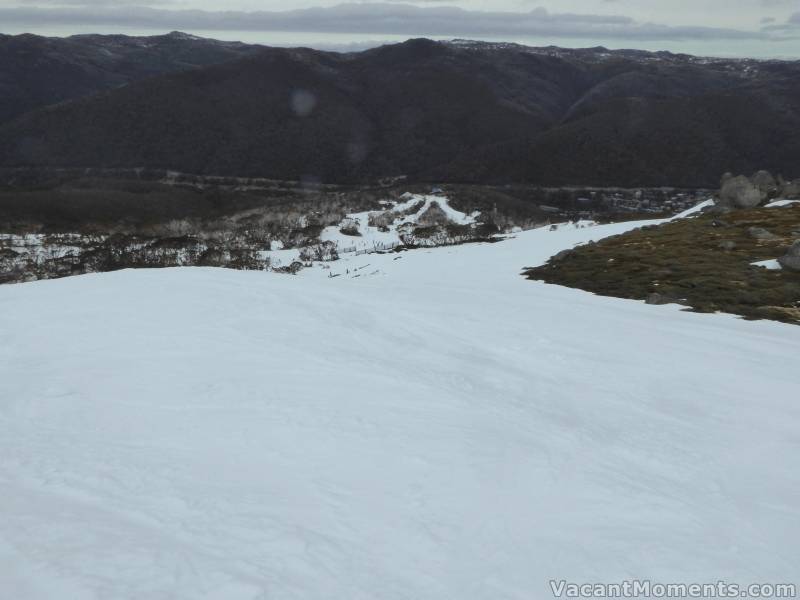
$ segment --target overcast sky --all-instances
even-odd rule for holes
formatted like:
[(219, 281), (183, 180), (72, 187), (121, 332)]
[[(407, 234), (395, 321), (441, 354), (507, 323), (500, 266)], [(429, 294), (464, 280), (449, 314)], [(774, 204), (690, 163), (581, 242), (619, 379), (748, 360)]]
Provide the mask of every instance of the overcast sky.
[(727, 56), (800, 57), (800, 0), (435, 0), (343, 3), (331, 0), (159, 0), (0, 0), (0, 31), (7, 33), (31, 32), (47, 35), (65, 35), (84, 32), (148, 34), (177, 30), (213, 37), (281, 45), (308, 45), (326, 48), (368, 46), (381, 41), (398, 41), (409, 37), (466, 38), (571, 46), (635, 47)]

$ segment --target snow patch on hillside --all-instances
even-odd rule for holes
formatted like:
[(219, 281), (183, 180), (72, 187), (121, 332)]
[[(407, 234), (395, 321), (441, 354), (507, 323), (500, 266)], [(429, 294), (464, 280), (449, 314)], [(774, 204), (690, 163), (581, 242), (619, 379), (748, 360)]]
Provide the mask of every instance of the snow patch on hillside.
[(796, 204), (800, 204), (800, 200), (779, 199), (771, 202), (766, 205), (767, 208), (771, 208), (784, 207), (791, 206)]
[(712, 199), (708, 199), (672, 217), (671, 220), (686, 218), (702, 212), (706, 208), (715, 205), (715, 201)]
[(768, 260), (757, 261), (749, 264), (751, 264), (755, 266), (759, 266), (771, 270), (779, 270), (783, 269), (777, 259), (766, 259)]

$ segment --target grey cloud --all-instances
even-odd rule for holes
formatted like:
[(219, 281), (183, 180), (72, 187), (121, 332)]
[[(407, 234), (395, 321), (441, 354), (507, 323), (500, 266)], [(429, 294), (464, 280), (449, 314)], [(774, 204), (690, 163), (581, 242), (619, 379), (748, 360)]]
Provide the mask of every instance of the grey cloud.
[[(452, 4), (455, 0), (383, 0), (384, 3), (390, 3), (413, 4), (432, 4), (436, 3), (447, 4)], [(375, 0), (357, 0), (358, 2), (365, 3), (375, 3)]]
[(765, 39), (769, 32), (753, 32), (730, 29), (693, 26), (679, 27), (637, 22), (629, 17), (586, 14), (551, 13), (540, 7), (527, 12), (472, 11), (450, 6), (419, 6), (390, 3), (371, 4), (359, 3), (323, 8), (314, 8), (283, 11), (224, 11), (172, 10), (148, 7), (119, 7), (100, 5), (90, 7), (21, 7), (0, 9), (0, 22), (16, 22), (46, 24), (76, 24), (102, 27), (106, 25), (155, 28), (159, 29), (268, 31), (328, 33), (452, 36), (487, 36), (520, 38), (529, 36), (588, 37), (635, 40), (740, 39)]
[[(23, 6), (30, 6), (35, 7), (43, 5), (49, 7), (61, 7), (65, 6), (70, 7), (120, 7), (120, 0), (36, 0), (32, 1), (28, 0), (20, 3)], [(174, 4), (174, 0), (136, 0), (136, 6), (152, 6), (156, 5), (161, 6)], [(0, 7), (0, 11), (7, 10)]]
[(788, 36), (799, 33), (800, 31), (800, 11), (793, 14), (783, 23), (768, 24), (762, 27), (763, 32), (774, 35), (777, 34)]

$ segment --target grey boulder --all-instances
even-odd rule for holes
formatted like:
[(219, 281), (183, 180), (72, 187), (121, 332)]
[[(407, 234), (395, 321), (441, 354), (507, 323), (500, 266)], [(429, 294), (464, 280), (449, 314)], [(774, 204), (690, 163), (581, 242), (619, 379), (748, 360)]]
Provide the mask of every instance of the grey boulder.
[(775, 192), (777, 189), (778, 184), (772, 174), (764, 170), (760, 170), (753, 175), (750, 180), (753, 185), (763, 194), (768, 195)]
[(738, 176), (724, 180), (720, 193), (720, 201), (723, 206), (729, 206), (737, 208), (752, 208), (761, 204), (767, 197), (767, 192), (763, 191), (752, 182), (746, 176)]
[(747, 229), (747, 234), (751, 237), (758, 240), (765, 241), (770, 241), (780, 239), (780, 236), (778, 236), (761, 227), (751, 227)]
[(788, 182), (783, 182), (779, 187), (778, 194), (781, 198), (790, 199), (796, 199), (800, 198), (800, 179), (796, 179)]
[(786, 254), (778, 259), (779, 264), (785, 269), (793, 271), (800, 272), (800, 241), (796, 241), (788, 250)]

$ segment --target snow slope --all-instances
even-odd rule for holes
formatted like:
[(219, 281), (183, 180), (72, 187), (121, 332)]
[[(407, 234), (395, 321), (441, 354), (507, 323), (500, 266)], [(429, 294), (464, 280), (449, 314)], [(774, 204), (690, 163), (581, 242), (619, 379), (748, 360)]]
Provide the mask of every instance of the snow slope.
[(127, 271), (0, 287), (0, 597), (18, 600), (151, 599), (533, 600), (551, 597), (549, 579), (613, 582), (625, 578), (696, 582), (796, 581), (800, 572), (800, 374), (793, 364), (800, 350), (800, 328), (773, 322), (749, 322), (726, 315), (702, 315), (523, 280), (519, 273), (561, 249), (631, 228), (629, 224), (532, 230), (501, 242), (347, 258), (331, 268), (365, 275), (328, 278), (326, 269), (305, 269), (298, 277), (200, 268)]
[(713, 206), (716, 202), (712, 199), (707, 199), (684, 211), (672, 217), (667, 220), (672, 220), (684, 218), (698, 214), (699, 214), (706, 208)]

